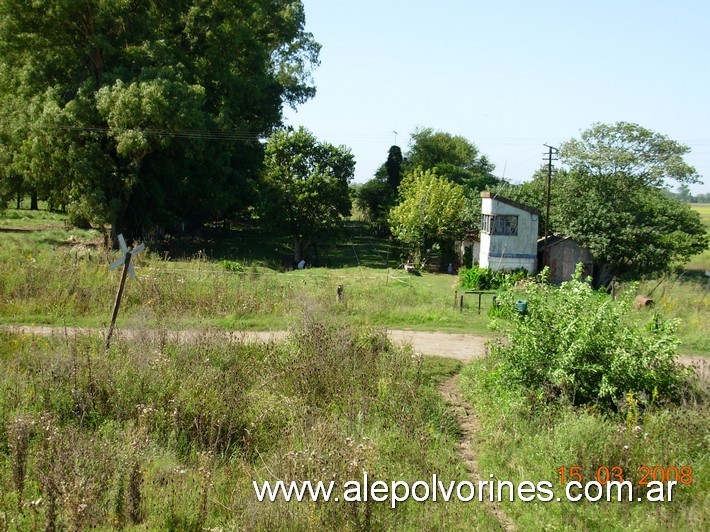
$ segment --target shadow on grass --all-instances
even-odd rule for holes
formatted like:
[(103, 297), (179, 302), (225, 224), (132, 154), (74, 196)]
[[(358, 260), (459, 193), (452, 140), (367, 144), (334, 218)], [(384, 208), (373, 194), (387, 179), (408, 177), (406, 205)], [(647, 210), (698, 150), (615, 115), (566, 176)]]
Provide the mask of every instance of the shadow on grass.
[[(291, 238), (244, 224), (227, 229), (216, 227), (206, 227), (195, 233), (170, 238), (158, 243), (156, 248), (162, 253), (167, 253), (173, 258), (188, 258), (203, 254), (210, 260), (223, 260), (242, 261), (259, 264), (276, 269), (293, 269), (293, 248)], [(341, 268), (345, 267), (396, 268), (401, 264), (402, 249), (388, 238), (381, 236), (371, 224), (364, 222), (347, 222), (338, 236), (328, 238), (322, 237), (306, 250), (306, 262), (308, 266), (315, 267)]]

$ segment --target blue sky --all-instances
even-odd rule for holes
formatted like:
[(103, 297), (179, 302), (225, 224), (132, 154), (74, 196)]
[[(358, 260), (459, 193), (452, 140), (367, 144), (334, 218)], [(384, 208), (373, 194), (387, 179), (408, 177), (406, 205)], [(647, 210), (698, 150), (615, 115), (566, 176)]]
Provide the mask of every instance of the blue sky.
[(370, 180), (395, 140), (405, 151), (415, 127), (428, 127), (467, 137), (496, 165), (495, 173), (515, 182), (527, 181), (542, 162), (543, 143), (556, 145), (575, 136), (595, 122), (631, 121), (688, 145), (692, 151), (685, 159), (703, 176), (704, 184), (690, 187), (695, 192), (710, 192), (710, 2), (703, 0), (658, 1), (654, 0), (578, 1), (378, 0), (304, 0), (307, 28), (322, 46), (320, 66), (312, 73), (318, 93), (311, 101), (285, 113), (288, 125), (308, 127), (320, 140), (350, 147), (357, 161), (355, 182)]

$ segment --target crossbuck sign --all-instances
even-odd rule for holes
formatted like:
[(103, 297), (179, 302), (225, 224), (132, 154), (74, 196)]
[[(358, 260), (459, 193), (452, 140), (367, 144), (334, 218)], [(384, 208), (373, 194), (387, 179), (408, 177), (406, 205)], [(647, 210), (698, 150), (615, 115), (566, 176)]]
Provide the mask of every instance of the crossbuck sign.
[(144, 249), (145, 245), (142, 243), (129, 251), (122, 233), (117, 236), (123, 256), (118, 259), (109, 265), (109, 270), (114, 270), (122, 265), (124, 266), (119, 287), (117, 292), (110, 324), (106, 339), (105, 349), (109, 350), (111, 338), (114, 328), (127, 275), (131, 276), (134, 280), (136, 277), (131, 258)]

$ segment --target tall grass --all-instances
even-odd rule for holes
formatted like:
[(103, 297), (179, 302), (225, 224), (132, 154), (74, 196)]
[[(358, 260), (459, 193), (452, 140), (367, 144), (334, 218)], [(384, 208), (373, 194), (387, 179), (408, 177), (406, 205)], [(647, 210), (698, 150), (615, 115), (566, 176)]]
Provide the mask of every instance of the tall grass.
[(98, 337), (84, 336), (42, 338), (4, 333), (0, 342), (0, 484), (0, 528), (22, 530), (105, 527), (181, 530), (224, 529), (338, 529), (342, 530), (464, 528), (475, 522), (486, 528), (495, 522), (481, 505), (455, 503), (441, 504), (409, 502), (392, 511), (387, 503), (258, 503), (251, 481), (276, 480), (358, 480), (366, 470), (372, 479), (428, 480), (435, 471), (444, 479), (459, 480), (465, 475), (455, 454), (457, 426), (436, 390), (426, 361), (408, 350), (392, 346), (382, 331), (353, 328), (307, 301), (306, 311), (285, 342), (264, 344), (227, 343), (206, 333), (187, 343), (172, 343), (167, 335), (148, 331), (138, 338), (116, 340), (107, 353)]
[[(142, 252), (134, 261), (138, 280), (128, 279), (119, 316), (119, 326), (135, 327), (145, 325), (190, 328), (211, 325), (231, 329), (256, 328), (263, 329), (286, 328), (294, 315), (300, 312), (306, 299), (315, 299), (331, 313), (346, 316), (354, 322), (368, 325), (484, 331), (487, 319), (466, 308), (462, 313), (452, 308), (454, 276), (430, 274), (408, 278), (403, 272), (396, 274), (381, 269), (347, 268), (334, 270), (316, 269), (280, 273), (263, 267), (247, 266), (241, 271), (232, 271), (199, 255), (188, 261), (175, 262)], [(4, 267), (0, 271), (0, 322), (99, 326), (108, 321), (121, 272), (108, 270), (107, 266), (118, 254), (106, 251), (36, 250), (21, 252), (16, 249), (2, 248), (0, 255)], [(343, 298), (338, 303), (336, 296), (338, 285), (343, 287)]]

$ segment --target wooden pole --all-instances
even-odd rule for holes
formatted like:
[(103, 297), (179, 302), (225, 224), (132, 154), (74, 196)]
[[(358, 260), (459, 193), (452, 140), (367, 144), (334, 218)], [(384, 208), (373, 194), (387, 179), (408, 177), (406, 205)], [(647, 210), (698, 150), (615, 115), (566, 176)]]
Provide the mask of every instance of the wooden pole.
[(113, 332), (125, 284), (127, 275), (128, 275), (131, 257), (131, 253), (130, 251), (126, 253), (126, 258), (118, 290), (116, 296), (111, 320), (105, 344), (105, 350), (108, 350), (110, 346), (110, 342)]

